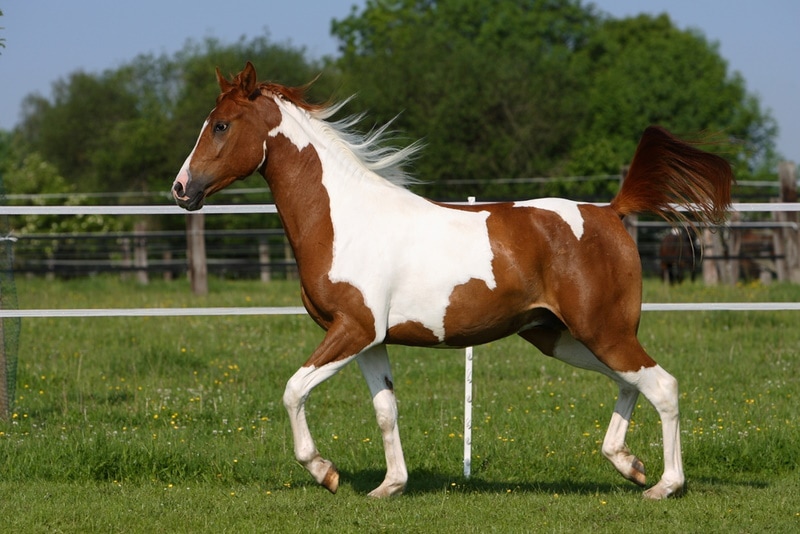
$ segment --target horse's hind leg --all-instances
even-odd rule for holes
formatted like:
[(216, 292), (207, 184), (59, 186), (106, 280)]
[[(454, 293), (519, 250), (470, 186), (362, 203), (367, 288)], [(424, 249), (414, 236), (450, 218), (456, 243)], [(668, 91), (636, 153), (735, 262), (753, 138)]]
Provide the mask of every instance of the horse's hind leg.
[(682, 464), (680, 436), (678, 386), (677, 380), (658, 365), (650, 367), (644, 367), (636, 371), (619, 373), (620, 377), (639, 390), (655, 408), (660, 416), (662, 424), (664, 463), (664, 472), (658, 483), (644, 492), (645, 497), (651, 499), (662, 499), (667, 497), (680, 495), (683, 491), (685, 481)]
[[(613, 371), (613, 376), (620, 386), (620, 393), (603, 446), (603, 453), (617, 468), (627, 478), (643, 485), (645, 481), (643, 465), (628, 450), (624, 443), (624, 439), (638, 392), (645, 396), (659, 414), (662, 426), (664, 462), (664, 471), (658, 483), (644, 492), (644, 498), (657, 499), (680, 495), (683, 491), (685, 480), (682, 466), (679, 421), (679, 401), (677, 380), (658, 365), (648, 356), (635, 337), (631, 337), (627, 342), (617, 342), (612, 349), (617, 358), (616, 362), (623, 361), (628, 366), (640, 366), (636, 371)], [(612, 357), (609, 350), (604, 356)]]
[(644, 464), (634, 455), (630, 451), (625, 440), (631, 417), (639, 393), (637, 389), (624, 384), (620, 384), (618, 398), (601, 449), (603, 454), (625, 478), (641, 486), (646, 485), (646, 474)]
[(372, 491), (369, 495), (373, 497), (384, 497), (398, 495), (404, 491), (408, 476), (401, 445), (397, 423), (398, 413), (389, 360), (385, 345), (378, 345), (360, 354), (357, 360), (371, 392), (376, 416), (382, 435), (387, 467), (386, 477), (379, 487)]
[(661, 417), (663, 434), (665, 471), (660, 481), (644, 493), (645, 498), (659, 499), (681, 493), (684, 482), (680, 450), (677, 381), (647, 356), (635, 338), (627, 350), (635, 352), (634, 357), (651, 364), (632, 372), (617, 372), (601, 361), (583, 344), (570, 335), (568, 331), (535, 328), (519, 334), (547, 354), (577, 367), (602, 373), (619, 384), (619, 396), (602, 447), (603, 454), (625, 478), (643, 486), (646, 481), (644, 464), (626, 447), (625, 439), (633, 409), (640, 391), (651, 402)]

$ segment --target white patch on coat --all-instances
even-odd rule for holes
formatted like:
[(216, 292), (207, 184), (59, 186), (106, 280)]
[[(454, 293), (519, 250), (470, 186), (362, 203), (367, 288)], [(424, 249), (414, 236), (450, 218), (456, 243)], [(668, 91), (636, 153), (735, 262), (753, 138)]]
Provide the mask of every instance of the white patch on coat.
[(300, 109), (278, 101), (282, 116), (282, 123), (270, 132), (271, 136), (282, 133), (300, 149), (313, 144), (321, 160), (323, 172), (322, 182), (328, 193), (333, 230), (333, 259), (329, 277), (332, 282), (345, 282), (359, 289), (374, 317), (377, 340), (382, 340), (388, 328), (410, 321), (418, 322), (430, 330), (441, 341), (445, 339), (444, 319), (451, 294), (456, 287), (475, 279), (483, 281), (490, 290), (496, 287), (492, 266), (493, 256), (486, 221), (489, 216), (488, 211), (472, 212), (438, 206), (378, 176), (340, 150), (330, 150), (338, 141), (333, 133)]
[(544, 198), (517, 202), (514, 203), (514, 207), (531, 207), (551, 211), (557, 214), (569, 225), (577, 239), (580, 240), (583, 234), (584, 228), (584, 220), (579, 208), (579, 203), (561, 198)]
[[(282, 113), (283, 119), (278, 125), (269, 132), (269, 137), (276, 137), (279, 133), (286, 137), (297, 147), (298, 151), (302, 151), (311, 141), (308, 134), (304, 129), (303, 124), (307, 122), (309, 119), (306, 113), (295, 106), (287, 104), (278, 98), (274, 99)], [(287, 112), (291, 112), (299, 120), (286, 120)]]
[(261, 160), (259, 164), (256, 168), (256, 170), (259, 170), (263, 166), (266, 161), (267, 155), (267, 144), (266, 140), (264, 141), (263, 142), (263, 155)]

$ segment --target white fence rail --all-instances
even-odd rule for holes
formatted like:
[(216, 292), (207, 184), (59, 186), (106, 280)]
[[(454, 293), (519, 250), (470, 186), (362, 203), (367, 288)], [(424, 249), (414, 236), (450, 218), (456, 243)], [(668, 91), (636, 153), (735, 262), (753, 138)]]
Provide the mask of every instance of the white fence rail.
[[(42, 309), (0, 310), (0, 318), (23, 317), (29, 318), (66, 317), (129, 317), (204, 316), (239, 316), (270, 315), (304, 315), (307, 311), (302, 307), (193, 307), (191, 308), (118, 308)], [(690, 303), (642, 303), (642, 312), (660, 311), (665, 312), (688, 311), (800, 311), (800, 303), (796, 302), (704, 302)]]

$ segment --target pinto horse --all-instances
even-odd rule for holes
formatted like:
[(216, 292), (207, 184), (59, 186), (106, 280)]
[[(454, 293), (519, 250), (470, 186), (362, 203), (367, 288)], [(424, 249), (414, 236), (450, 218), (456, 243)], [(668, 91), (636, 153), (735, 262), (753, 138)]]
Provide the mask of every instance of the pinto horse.
[(662, 478), (643, 495), (657, 500), (682, 493), (684, 486), (680, 441), (677, 381), (647, 354), (636, 338), (641, 312), (641, 266), (637, 248), (622, 224), (623, 216), (649, 211), (670, 219), (680, 218), (676, 205), (691, 205), (700, 221), (718, 222), (726, 218), (733, 176), (726, 160), (683, 143), (661, 128), (651, 127), (644, 132), (623, 185), (610, 204), (601, 206), (554, 198), (474, 205), (445, 205), (417, 196), (404, 187), (410, 178), (398, 167), (418, 148), (414, 145), (398, 151), (379, 146), (383, 130), (363, 137), (352, 132), (353, 120), (328, 121), (342, 107), (308, 104), (303, 89), (259, 82), (251, 63), (230, 81), (216, 71), (221, 91), (195, 145), (173, 182), (172, 193), (178, 204), (189, 211), (201, 208), (206, 197), (257, 171), (269, 186), (299, 268), (302, 301), (311, 317), (326, 331), (323, 341), (287, 383), (283, 397), (293, 433), (295, 456), (317, 482), (335, 493), (340, 476), (334, 464), (318, 452), (307, 424), (304, 405), (311, 391), (355, 359), (370, 389), (384, 445), (387, 468), (384, 480), (370, 495), (379, 498), (403, 493), (408, 477), (399, 436), (396, 397), (386, 346), (392, 344), (431, 347), (466, 347), (517, 334), (547, 355), (608, 376), (619, 385), (619, 394), (601, 450), (623, 477), (645, 487), (645, 466), (628, 448), (624, 439), (639, 392), (656, 408), (662, 422), (664, 467)]

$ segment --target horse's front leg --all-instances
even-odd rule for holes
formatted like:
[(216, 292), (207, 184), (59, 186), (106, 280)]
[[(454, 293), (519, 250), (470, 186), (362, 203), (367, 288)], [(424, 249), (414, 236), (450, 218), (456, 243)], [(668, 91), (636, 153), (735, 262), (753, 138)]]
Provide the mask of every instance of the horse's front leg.
[(371, 348), (359, 355), (358, 362), (372, 395), (377, 421), (381, 431), (385, 453), (387, 468), (385, 479), (378, 488), (372, 491), (369, 495), (373, 497), (386, 497), (400, 494), (404, 491), (408, 477), (407, 471), (400, 440), (397, 422), (398, 412), (390, 366), (386, 346), (381, 344)]
[(311, 474), (317, 482), (333, 493), (337, 491), (339, 483), (339, 473), (334, 464), (320, 455), (312, 437), (306, 419), (304, 405), (311, 391), (317, 386), (334, 375), (347, 364), (364, 348), (364, 344), (354, 343), (354, 336), (347, 332), (347, 326), (340, 325), (331, 327), (322, 343), (303, 366), (287, 382), (283, 398), (284, 405), (287, 411), (293, 434), (295, 457)]

